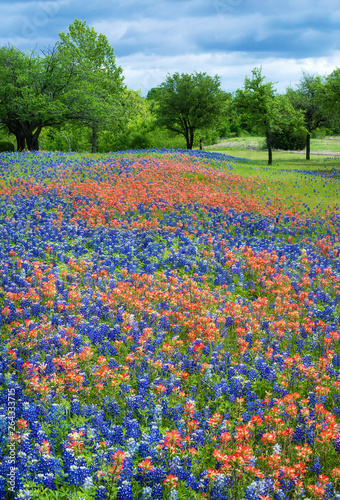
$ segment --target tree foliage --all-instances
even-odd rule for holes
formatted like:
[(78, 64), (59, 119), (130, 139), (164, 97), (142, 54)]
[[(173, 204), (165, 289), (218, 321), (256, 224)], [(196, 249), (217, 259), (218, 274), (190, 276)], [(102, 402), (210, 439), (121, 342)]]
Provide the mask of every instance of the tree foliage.
[(0, 92), (0, 119), (16, 137), (18, 149), (24, 149), (26, 142), (29, 149), (36, 149), (38, 138), (42, 128), (47, 125), (52, 125), (59, 122), (68, 109), (65, 104), (60, 98), (64, 93), (73, 75), (72, 70), (63, 66), (60, 60), (59, 55), (54, 49), (42, 58), (33, 53), (27, 53), (21, 52), (13, 47), (1, 47), (0, 52), (0, 77), (1, 81)]
[(8, 141), (0, 141), (0, 153), (3, 152), (14, 151), (15, 148), (14, 147), (13, 143), (12, 143)]
[(339, 119), (340, 113), (340, 68), (336, 68), (335, 70), (328, 75), (325, 79), (324, 87), (323, 102), (327, 110), (337, 115), (338, 120)]
[(129, 89), (123, 84), (122, 68), (116, 65), (115, 54), (106, 37), (87, 25), (85, 21), (76, 19), (69, 27), (67, 32), (59, 32), (59, 39), (55, 46), (39, 54), (33, 52), (22, 52), (11, 46), (0, 47), (0, 124), (2, 128), (15, 136), (18, 150), (29, 149), (39, 149), (39, 137), (44, 146), (66, 150), (114, 151), (133, 148), (174, 147), (186, 147), (190, 149), (202, 142), (210, 145), (219, 137), (255, 131), (265, 135), (268, 152), (268, 163), (272, 163), (272, 148), (300, 149), (302, 137), (306, 137), (306, 159), (310, 158), (310, 137), (312, 132), (321, 127), (337, 128), (340, 114), (340, 67), (325, 78), (303, 72), (303, 76), (296, 89), (288, 88), (285, 96), (277, 94), (273, 83), (265, 81), (261, 68), (253, 68), (251, 77), (245, 77), (243, 88), (236, 91), (234, 95), (221, 90), (220, 76), (212, 77), (204, 73), (168, 75), (162, 84), (150, 90), (146, 99), (137, 92)]
[(234, 99), (234, 105), (242, 114), (246, 116), (247, 121), (261, 133), (265, 134), (268, 153), (268, 164), (272, 164), (273, 134), (283, 129), (288, 126), (294, 131), (303, 130), (303, 118), (302, 114), (294, 109), (286, 96), (278, 95), (272, 82), (265, 82), (265, 78), (262, 74), (262, 68), (254, 68), (252, 71), (252, 78), (246, 77), (244, 83), (244, 88), (236, 91)]
[(165, 127), (169, 130), (177, 134), (181, 134), (185, 137), (187, 149), (192, 149), (196, 131), (200, 129), (204, 129), (215, 126), (219, 123), (223, 114), (227, 94), (220, 87), (220, 76), (211, 77), (205, 73), (199, 73), (195, 72), (194, 74), (182, 74), (176, 73), (172, 76), (168, 75), (165, 81), (152, 93), (151, 97), (156, 100), (157, 104), (155, 108), (158, 117), (157, 124)]
[(102, 34), (98, 35), (82, 21), (76, 20), (70, 25), (68, 34), (60, 33), (60, 40), (53, 49), (49, 49), (41, 56), (34, 53), (21, 52), (13, 47), (1, 47), (0, 52), (0, 76), (2, 84), (0, 88), (0, 119), (16, 137), (19, 151), (25, 148), (25, 143), (29, 149), (38, 149), (38, 139), (42, 129), (47, 126), (61, 125), (67, 121), (81, 122), (94, 129), (106, 120), (117, 120), (121, 114), (117, 111), (120, 95), (124, 89), (121, 68), (116, 67), (113, 49)]
[(307, 131), (306, 138), (306, 159), (310, 160), (310, 138), (312, 132), (322, 126), (328, 126), (331, 122), (331, 117), (324, 104), (325, 89), (323, 79), (318, 75), (313, 75), (303, 71), (303, 75), (298, 86), (294, 89), (288, 87), (286, 94), (295, 109), (302, 111), (304, 118), (305, 127)]
[(114, 51), (107, 39), (102, 33), (98, 34), (84, 22), (76, 19), (69, 27), (68, 33), (59, 33), (60, 40), (57, 44), (57, 49), (63, 56), (64, 61), (76, 66), (78, 75), (75, 84), (71, 90), (71, 106), (68, 119), (88, 125), (92, 131), (92, 151), (96, 152), (97, 146), (96, 141), (98, 129), (116, 125), (122, 115), (123, 94), (125, 89), (122, 76), (122, 68), (116, 66)]

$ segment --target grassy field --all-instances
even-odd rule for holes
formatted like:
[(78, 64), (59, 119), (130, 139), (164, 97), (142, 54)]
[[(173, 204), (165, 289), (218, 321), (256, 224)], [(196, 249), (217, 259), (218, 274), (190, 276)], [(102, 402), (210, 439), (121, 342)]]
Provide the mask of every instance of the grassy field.
[[(221, 140), (218, 144), (206, 147), (207, 150), (216, 150), (220, 151), (231, 150), (238, 150), (261, 151), (265, 152), (265, 137), (247, 136), (249, 137), (238, 137)], [(340, 137), (326, 137), (322, 138), (311, 138), (311, 152), (319, 152), (326, 151), (330, 153), (334, 152), (340, 154)], [(299, 155), (304, 155), (304, 151), (295, 153)], [(287, 156), (289, 153), (282, 152)]]
[(308, 162), (305, 158), (305, 151), (297, 152), (273, 151), (273, 164), (268, 166), (268, 153), (265, 149), (261, 149), (264, 143), (264, 137), (243, 137), (222, 141), (218, 144), (206, 147), (206, 151), (213, 151), (245, 159), (244, 163), (239, 161), (234, 167), (235, 174), (245, 177), (250, 177), (267, 181), (267, 186), (263, 188), (263, 195), (277, 196), (285, 200), (289, 207), (290, 200), (301, 204), (301, 209), (306, 211), (314, 209), (322, 210), (337, 209), (340, 197), (339, 185), (340, 173), (340, 157), (335, 154), (340, 151), (340, 138), (311, 139), (311, 158)]

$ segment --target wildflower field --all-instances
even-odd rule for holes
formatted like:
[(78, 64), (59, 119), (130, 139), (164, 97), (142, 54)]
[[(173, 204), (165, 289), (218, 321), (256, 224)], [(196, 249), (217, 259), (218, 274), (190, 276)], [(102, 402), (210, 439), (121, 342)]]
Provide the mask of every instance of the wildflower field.
[[(91, 156), (56, 153), (5, 153), (0, 156), (0, 439), (0, 498), (35, 500), (105, 499), (116, 500), (241, 500), (340, 499), (340, 214), (337, 206), (312, 208), (295, 194), (288, 203), (289, 183), (241, 177), (233, 173), (240, 160), (218, 153), (172, 150), (150, 150)], [(316, 172), (303, 173), (303, 184), (313, 186)], [(327, 181), (337, 190), (339, 176)]]

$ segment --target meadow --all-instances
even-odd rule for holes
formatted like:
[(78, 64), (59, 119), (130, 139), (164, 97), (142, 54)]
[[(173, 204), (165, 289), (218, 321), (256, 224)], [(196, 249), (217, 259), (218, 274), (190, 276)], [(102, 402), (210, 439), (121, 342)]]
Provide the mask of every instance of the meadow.
[(58, 500), (237, 500), (340, 499), (340, 267), (339, 160), (335, 157), (314, 158), (307, 164), (294, 156), (281, 160), (276, 152), (270, 169), (261, 158), (251, 158), (242, 148), (241, 153), (173, 150), (130, 151), (103, 155), (85, 155), (44, 152), (0, 154), (0, 437), (0, 499)]

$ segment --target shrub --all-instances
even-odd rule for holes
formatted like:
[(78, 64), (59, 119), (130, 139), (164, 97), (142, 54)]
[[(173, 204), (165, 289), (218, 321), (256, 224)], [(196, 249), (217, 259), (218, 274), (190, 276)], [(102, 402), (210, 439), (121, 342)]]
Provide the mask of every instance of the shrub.
[(15, 151), (15, 147), (14, 147), (13, 143), (5, 141), (0, 141), (0, 153), (2, 152)]
[(306, 145), (306, 133), (302, 131), (294, 131), (288, 127), (278, 131), (273, 132), (272, 139), (272, 148), (274, 149), (291, 150), (295, 150), (299, 151), (304, 149)]
[(326, 137), (332, 135), (332, 130), (329, 129), (325, 127), (320, 127), (322, 128), (317, 128), (312, 132), (311, 136), (314, 138), (322, 139)]

